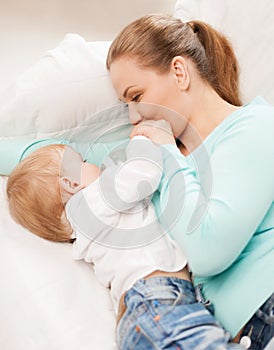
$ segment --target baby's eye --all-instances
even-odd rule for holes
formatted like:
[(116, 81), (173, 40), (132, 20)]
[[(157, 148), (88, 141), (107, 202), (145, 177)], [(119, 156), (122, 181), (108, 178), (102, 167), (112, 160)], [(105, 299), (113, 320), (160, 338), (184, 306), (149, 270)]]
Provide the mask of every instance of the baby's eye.
[(132, 97), (131, 101), (134, 102), (139, 102), (141, 97), (141, 94), (139, 94), (135, 95), (134, 97)]

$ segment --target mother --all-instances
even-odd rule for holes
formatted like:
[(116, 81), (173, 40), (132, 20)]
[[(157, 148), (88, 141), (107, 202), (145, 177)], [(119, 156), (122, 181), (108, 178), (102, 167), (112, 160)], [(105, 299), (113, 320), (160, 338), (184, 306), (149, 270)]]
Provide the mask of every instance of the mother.
[[(213, 302), (216, 318), (234, 335), (251, 337), (252, 349), (262, 349), (274, 335), (274, 185), (274, 109), (259, 97), (241, 107), (238, 85), (238, 65), (232, 48), (227, 39), (207, 24), (197, 21), (185, 23), (169, 16), (149, 15), (136, 20), (123, 29), (113, 42), (108, 53), (107, 64), (113, 84), (121, 101), (130, 102), (130, 118), (135, 127), (132, 134), (144, 134), (167, 149), (174, 146), (165, 144), (174, 142), (157, 125), (158, 120), (163, 119), (169, 122), (174, 135), (179, 140), (176, 161), (180, 166), (178, 170), (185, 175), (185, 191), (178, 189), (173, 198), (174, 203), (187, 203), (183, 214), (169, 232), (180, 244), (188, 257), (190, 267), (195, 277), (194, 283), (200, 286), (205, 297)], [(191, 234), (187, 234), (187, 224), (194, 213), (188, 208), (194, 208), (198, 192), (202, 192), (200, 180), (189, 153), (195, 154), (201, 141), (210, 159), (211, 173), (213, 186), (207, 210)], [(166, 184), (162, 184), (161, 197), (155, 203), (159, 213), (167, 198)], [(166, 107), (170, 113), (162, 113), (156, 106)], [(144, 124), (147, 119), (152, 119), (149, 127)], [(164, 165), (168, 170), (168, 155)], [(169, 111), (174, 111), (175, 119)]]

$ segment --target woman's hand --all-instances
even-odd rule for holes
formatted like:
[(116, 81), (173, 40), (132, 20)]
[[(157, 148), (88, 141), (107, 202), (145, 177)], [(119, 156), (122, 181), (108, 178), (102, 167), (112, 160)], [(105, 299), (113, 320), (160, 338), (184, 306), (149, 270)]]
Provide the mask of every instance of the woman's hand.
[(133, 129), (130, 135), (130, 139), (131, 138), (138, 135), (142, 135), (148, 138), (152, 141), (159, 145), (168, 144), (175, 144), (176, 146), (175, 138), (174, 138), (170, 124), (165, 120), (145, 120), (136, 125)]

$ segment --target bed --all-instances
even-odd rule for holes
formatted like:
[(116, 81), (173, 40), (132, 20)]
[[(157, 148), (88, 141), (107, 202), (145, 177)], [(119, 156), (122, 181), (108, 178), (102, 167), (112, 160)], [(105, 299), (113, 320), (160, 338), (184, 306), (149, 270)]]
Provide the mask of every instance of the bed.
[[(48, 242), (35, 236), (15, 223), (9, 215), (5, 193), (6, 175), (0, 176), (0, 254), (1, 258), (0, 267), (1, 284), (0, 293), (0, 348), (7, 350), (75, 350), (117, 350), (115, 339), (115, 317), (108, 290), (99, 284), (94, 275), (92, 266), (86, 263), (73, 261), (71, 257), (71, 245)], [(78, 34), (68, 34), (57, 47), (46, 52), (44, 56), (28, 70), (18, 78), (14, 85), (0, 96), (0, 173), (7, 175), (20, 158), (23, 150), (33, 151), (27, 147), (35, 139), (55, 138), (60, 139), (68, 138), (78, 140), (85, 137), (83, 125), (88, 121), (93, 130), (89, 137), (98, 138), (102, 126), (111, 125), (114, 132), (119, 125), (112, 124), (115, 115), (108, 116), (107, 111), (114, 106), (122, 107), (117, 99), (110, 82), (105, 66), (105, 59), (110, 42), (88, 42)], [(259, 94), (274, 105), (274, 68), (273, 59), (274, 51), (272, 34), (274, 30), (273, 14), (274, 10), (274, 3), (269, 0), (259, 3), (254, 0), (237, 1), (201, 0), (177, 0), (174, 10), (174, 15), (184, 20), (199, 19), (207, 21), (228, 35), (233, 43), (241, 66), (241, 83), (244, 103)], [(110, 134), (119, 139), (127, 135), (129, 129), (125, 129), (123, 134)]]

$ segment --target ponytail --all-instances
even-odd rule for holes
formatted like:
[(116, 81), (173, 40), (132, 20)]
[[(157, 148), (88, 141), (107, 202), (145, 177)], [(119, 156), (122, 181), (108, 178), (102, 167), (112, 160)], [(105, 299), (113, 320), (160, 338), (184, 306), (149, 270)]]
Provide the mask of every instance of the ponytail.
[(242, 104), (239, 95), (239, 66), (233, 49), (228, 39), (223, 35), (204, 22), (198, 21), (190, 21), (188, 24), (199, 39), (205, 50), (205, 52), (208, 62), (208, 79), (210, 84), (213, 88), (223, 99), (232, 104), (238, 106)]
[(144, 68), (153, 68), (160, 72), (168, 71), (173, 57), (178, 56), (182, 56), (191, 59), (200, 75), (217, 93), (223, 99), (233, 105), (240, 106), (241, 102), (239, 91), (239, 70), (237, 61), (231, 45), (227, 39), (208, 24), (200, 21), (191, 21), (185, 24), (181, 20), (170, 16), (160, 15), (146, 15), (134, 21), (123, 29), (112, 43), (108, 53), (107, 62), (108, 70), (113, 61), (124, 55), (132, 57)]

